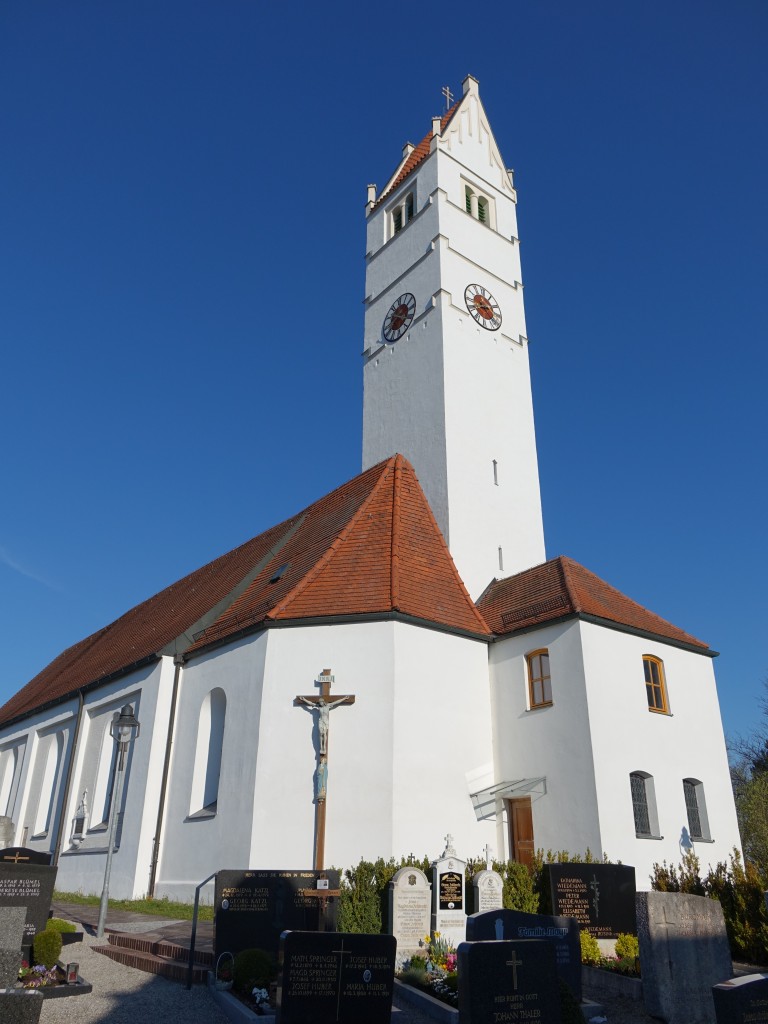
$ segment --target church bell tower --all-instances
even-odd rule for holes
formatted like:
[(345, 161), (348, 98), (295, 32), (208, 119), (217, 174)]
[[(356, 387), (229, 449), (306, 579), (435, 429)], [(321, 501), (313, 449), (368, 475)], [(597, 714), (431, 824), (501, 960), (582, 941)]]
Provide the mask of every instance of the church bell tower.
[(511, 575), (545, 560), (543, 530), (516, 217), (516, 196), (511, 172), (506, 169), (479, 96), (477, 80), (466, 77), (461, 98), (444, 116), (433, 118), (431, 130), (418, 146), (406, 145), (398, 168), (378, 196), (374, 185), (368, 188), (364, 360), (363, 470), (398, 451), (411, 461), (468, 591), (475, 600), (493, 578)]

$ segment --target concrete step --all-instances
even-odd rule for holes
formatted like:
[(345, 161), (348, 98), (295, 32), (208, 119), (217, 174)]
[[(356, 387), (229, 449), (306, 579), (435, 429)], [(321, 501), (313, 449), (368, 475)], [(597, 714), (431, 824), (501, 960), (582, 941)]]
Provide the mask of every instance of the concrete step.
[[(94, 951), (106, 956), (112, 960), (146, 972), (184, 983), (187, 982), (189, 949), (163, 939), (157, 939), (151, 935), (113, 932), (108, 934), (108, 944), (104, 946), (94, 946)], [(212, 953), (206, 951), (196, 951), (193, 973), (193, 982), (205, 983), (213, 961)]]

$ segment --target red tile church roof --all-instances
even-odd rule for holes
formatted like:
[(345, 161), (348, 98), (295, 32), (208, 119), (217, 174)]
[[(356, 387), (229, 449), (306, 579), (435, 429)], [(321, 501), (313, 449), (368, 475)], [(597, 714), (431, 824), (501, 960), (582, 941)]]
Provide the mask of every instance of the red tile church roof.
[(0, 724), (13, 720), (156, 658), (159, 653), (194, 652), (247, 631), (281, 622), (364, 616), (378, 617), (394, 612), (428, 622), (451, 631), (490, 637), (490, 629), (466, 592), (410, 462), (398, 455), (369, 469), (294, 516), (185, 577), (61, 654), (0, 709)]
[(477, 602), (477, 606), (495, 633), (501, 635), (524, 631), (543, 623), (576, 614), (625, 627), (688, 647), (697, 648), (710, 653), (707, 644), (680, 629), (632, 600), (572, 559), (561, 556), (508, 578), (493, 581)]
[[(431, 141), (434, 133), (430, 130), (416, 147), (412, 151), (399, 171), (392, 180), (384, 189), (374, 205), (376, 206), (383, 201), (385, 197), (396, 189), (430, 153)], [(461, 101), (459, 100), (442, 116), (440, 129), (442, 133), (452, 118)]]

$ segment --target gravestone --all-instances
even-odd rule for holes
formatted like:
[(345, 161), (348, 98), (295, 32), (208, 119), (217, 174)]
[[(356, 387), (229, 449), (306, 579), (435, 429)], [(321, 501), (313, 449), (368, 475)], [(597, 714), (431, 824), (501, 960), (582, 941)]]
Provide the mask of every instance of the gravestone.
[(548, 941), (532, 940), (464, 942), (458, 946), (459, 996), (459, 1024), (560, 1024), (561, 1019), (558, 981), (553, 947)]
[(37, 851), (29, 848), (19, 847), (8, 847), (0, 851), (0, 862), (8, 862), (41, 865), (50, 865), (52, 861), (52, 853)]
[(466, 915), (464, 895), (466, 862), (458, 858), (452, 844), (453, 838), (449, 834), (446, 838), (446, 847), (442, 856), (432, 864), (433, 875), (431, 929), (433, 933), (437, 933), (455, 947), (466, 938)]
[(13, 841), (14, 833), (14, 827), (12, 819), (8, 816), (0, 816), (0, 851), (10, 846)]
[(281, 933), (287, 929), (336, 932), (340, 877), (338, 871), (222, 870), (216, 874), (214, 901), (214, 949), (216, 959), (224, 952), (235, 954), (246, 948), (262, 948), (277, 957)]
[(635, 872), (633, 867), (624, 865), (566, 863), (544, 865), (548, 875), (553, 915), (575, 918), (582, 929), (586, 930), (598, 939), (615, 939), (620, 933), (633, 934), (637, 933), (635, 899)]
[(401, 962), (413, 955), (430, 931), (431, 897), (431, 887), (426, 875), (417, 867), (403, 867), (394, 876), (389, 884), (389, 932), (397, 940), (397, 959)]
[(26, 918), (22, 948), (24, 957), (29, 961), (31, 944), (35, 934), (46, 927), (58, 868), (34, 860), (40, 856), (34, 851), (21, 848), (0, 851), (0, 907), (26, 907)]
[(41, 991), (35, 990), (14, 989), (12, 990), (0, 991), (0, 1021), (4, 1024), (35, 1024), (39, 1021), (44, 999)]
[(2, 906), (0, 910), (0, 989), (10, 988), (17, 980), (22, 958), (22, 945), (26, 915), (26, 908), (22, 906), (18, 907)]
[(280, 947), (281, 972), (278, 984), (276, 1024), (361, 1024), (390, 1024), (394, 981), (396, 942), (394, 936), (341, 933), (327, 933), (288, 931), (281, 936)]
[(750, 974), (715, 985), (712, 990), (717, 1024), (768, 1024), (768, 974)]
[(712, 987), (731, 978), (732, 964), (721, 904), (716, 900), (684, 893), (640, 892), (637, 896), (637, 915), (639, 950), (642, 968), (643, 996), (648, 1014), (665, 1019), (670, 1024), (709, 1024), (714, 1018)]
[(538, 939), (549, 942), (554, 948), (557, 974), (569, 987), (576, 998), (581, 1002), (582, 992), (580, 930), (576, 919), (528, 913), (503, 909), (496, 911), (471, 915), (467, 919), (467, 941)]
[(475, 873), (472, 880), (474, 913), (481, 913), (496, 910), (503, 908), (503, 879), (499, 873), (491, 869), (484, 869)]

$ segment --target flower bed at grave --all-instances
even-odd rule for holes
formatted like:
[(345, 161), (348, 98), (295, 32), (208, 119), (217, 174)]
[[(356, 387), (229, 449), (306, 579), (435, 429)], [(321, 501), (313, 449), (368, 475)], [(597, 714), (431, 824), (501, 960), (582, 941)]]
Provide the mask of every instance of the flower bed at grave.
[(417, 988), (453, 1007), (458, 1006), (458, 988), (457, 955), (454, 948), (436, 932), (433, 938), (426, 936), (423, 942), (424, 954), (415, 956), (406, 962), (397, 976), (400, 981)]
[(57, 966), (49, 969), (42, 965), (31, 966), (24, 959), (18, 975), (18, 980), (14, 987), (33, 990), (39, 990), (45, 998), (64, 996), (72, 996), (86, 994), (92, 991), (92, 985), (79, 977), (77, 983), (67, 983), (65, 973), (62, 969)]

